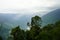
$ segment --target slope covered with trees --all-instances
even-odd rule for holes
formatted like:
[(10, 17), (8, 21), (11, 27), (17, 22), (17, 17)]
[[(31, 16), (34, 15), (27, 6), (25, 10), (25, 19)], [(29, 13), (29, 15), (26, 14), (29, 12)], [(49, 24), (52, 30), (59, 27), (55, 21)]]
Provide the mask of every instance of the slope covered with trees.
[(60, 9), (56, 9), (52, 11), (43, 16), (42, 17), (42, 23), (43, 21), (42, 25), (46, 25), (51, 23), (55, 23), (55, 22), (60, 20)]
[(55, 22), (57, 23), (45, 25), (42, 29), (41, 26), (42, 21), (40, 17), (38, 16), (36, 16), (31, 18), (31, 23), (28, 23), (28, 25), (30, 28), (30, 30), (22, 30), (18, 25), (17, 27), (12, 29), (11, 32), (11, 34), (8, 38), (8, 40), (60, 40), (60, 21)]

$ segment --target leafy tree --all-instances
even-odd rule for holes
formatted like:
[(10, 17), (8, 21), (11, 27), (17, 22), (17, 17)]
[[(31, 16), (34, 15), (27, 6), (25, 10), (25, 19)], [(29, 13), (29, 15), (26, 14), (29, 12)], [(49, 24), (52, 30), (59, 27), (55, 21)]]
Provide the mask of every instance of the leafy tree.
[(58, 21), (54, 24), (54, 28), (51, 30), (51, 34), (53, 38), (53, 40), (60, 40), (60, 21)]
[(58, 28), (53, 28), (55, 29), (51, 30), (51, 35), (53, 38), (53, 40), (60, 40), (60, 27), (56, 27)]
[(12, 29), (11, 34), (11, 36), (12, 34), (14, 38), (12, 39), (17, 40), (24, 40), (25, 36), (24, 38), (24, 31), (19, 28), (19, 26), (17, 27)]
[(1, 36), (0, 35), (0, 40), (3, 40)]
[(31, 38), (30, 31), (28, 29), (26, 32), (26, 40), (33, 40)]
[(31, 26), (41, 26), (41, 18), (38, 16), (34, 16), (36, 17), (32, 17), (31, 20)]
[[(2, 28), (2, 24), (0, 24), (0, 32)], [(1, 36), (0, 35), (0, 40), (3, 40)]]
[(51, 38), (50, 34), (46, 33), (48, 32), (43, 31), (39, 33), (40, 34), (35, 37), (36, 39), (37, 40), (51, 40)]
[(53, 29), (54, 24), (53, 26), (53, 24), (49, 24), (45, 26), (42, 28), (42, 31), (48, 32)]
[(7, 40), (13, 40), (13, 36), (8, 36)]
[(57, 21), (54, 26), (55, 27), (60, 27), (60, 21)]
[[(31, 27), (29, 31), (27, 32), (29, 35), (28, 39), (29, 38), (28, 40), (35, 40), (35, 37), (39, 34), (41, 29), (40, 30), (41, 24), (41, 18), (39, 16), (35, 16), (31, 18)], [(29, 23), (28, 24), (29, 26)]]

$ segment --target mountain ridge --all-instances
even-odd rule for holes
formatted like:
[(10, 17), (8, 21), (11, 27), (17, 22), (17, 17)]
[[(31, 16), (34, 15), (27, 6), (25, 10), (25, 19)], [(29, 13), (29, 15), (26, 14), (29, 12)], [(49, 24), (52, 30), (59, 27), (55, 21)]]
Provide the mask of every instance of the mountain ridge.
[(55, 9), (57, 10), (52, 10), (54, 11), (50, 12), (47, 14), (43, 16), (42, 17), (43, 25), (45, 25), (53, 23), (59, 20), (60, 20), (60, 9)]
[[(16, 14), (14, 15), (14, 14), (0, 14), (0, 25), (2, 22), (4, 24), (3, 27), (5, 27), (1, 31), (0, 33), (1, 36), (6, 37), (6, 35), (8, 35), (7, 33), (9, 33), (10, 29), (12, 29), (13, 27), (16, 27), (18, 25), (21, 26), (21, 28), (26, 29), (27, 28), (27, 22), (31, 22), (31, 17), (36, 15), (23, 15), (24, 16), (16, 15)], [(48, 24), (56, 22), (56, 21), (60, 20), (60, 9), (57, 9), (50, 12), (49, 13), (41, 17), (42, 18), (42, 22), (43, 24), (42, 25), (47, 25)], [(14, 18), (16, 17), (17, 19), (16, 21)], [(4, 33), (2, 34), (3, 31)], [(18, 18), (16, 16), (18, 16)], [(14, 19), (14, 20), (13, 20)], [(6, 32), (5, 32), (6, 31)], [(2, 34), (2, 35), (1, 34)]]

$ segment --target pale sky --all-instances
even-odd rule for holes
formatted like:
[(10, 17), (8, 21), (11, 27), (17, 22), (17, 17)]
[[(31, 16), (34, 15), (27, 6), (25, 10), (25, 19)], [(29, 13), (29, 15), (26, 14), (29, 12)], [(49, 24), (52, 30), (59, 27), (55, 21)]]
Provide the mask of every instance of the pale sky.
[(12, 13), (17, 14), (17, 13), (20, 14), (26, 14), (31, 13), (29, 14), (36, 13), (40, 12), (40, 14), (44, 14), (44, 12), (47, 12), (53, 9), (60, 7), (60, 0), (0, 0), (0, 13), (10, 13), (14, 14)]

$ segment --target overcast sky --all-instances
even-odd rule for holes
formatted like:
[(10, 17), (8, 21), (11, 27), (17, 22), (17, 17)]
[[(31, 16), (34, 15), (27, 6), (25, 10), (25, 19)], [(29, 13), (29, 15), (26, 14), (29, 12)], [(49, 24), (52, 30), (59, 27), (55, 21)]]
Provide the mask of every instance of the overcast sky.
[(27, 13), (33, 14), (31, 13), (36, 13), (40, 12), (40, 14), (44, 14), (44, 12), (47, 12), (53, 9), (59, 8), (60, 6), (60, 0), (0, 0), (0, 13), (12, 13), (25, 14), (29, 14)]

